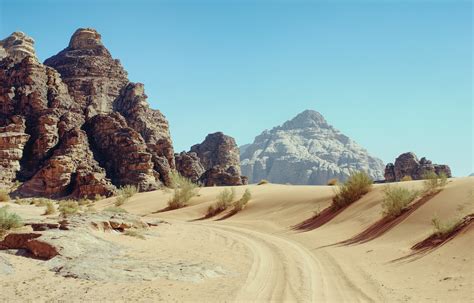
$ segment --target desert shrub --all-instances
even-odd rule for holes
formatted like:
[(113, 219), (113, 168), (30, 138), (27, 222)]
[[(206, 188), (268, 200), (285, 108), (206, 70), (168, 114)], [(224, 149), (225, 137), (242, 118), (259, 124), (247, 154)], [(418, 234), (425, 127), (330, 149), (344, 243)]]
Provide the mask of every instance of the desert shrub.
[(173, 172), (171, 178), (172, 182), (171, 182), (174, 189), (173, 195), (169, 201), (168, 200), (168, 205), (170, 209), (174, 209), (181, 208), (187, 205), (187, 204), (191, 198), (197, 195), (198, 185), (194, 183), (188, 179), (180, 175), (176, 172)]
[(6, 202), (10, 201), (10, 199), (9, 192), (3, 189), (0, 189), (0, 202)]
[(20, 199), (16, 197), (14, 203), (20, 205), (28, 205), (33, 204), (34, 200), (26, 199)]
[(331, 178), (333, 179), (329, 179), (327, 183), (328, 186), (332, 186), (337, 185), (339, 181), (338, 180), (337, 178)]
[(54, 214), (56, 213), (56, 209), (54, 203), (52, 201), (48, 201), (45, 206), (46, 208), (44, 213), (42, 214), (45, 215), (49, 215)]
[(438, 176), (435, 172), (429, 171), (431, 172), (427, 172), (422, 176), (424, 180), (423, 186), (424, 192), (429, 194), (441, 189), (445, 186), (447, 182), (447, 178), (446, 174), (442, 173), (441, 172)]
[(13, 228), (18, 228), (24, 225), (23, 224), (21, 217), (15, 213), (9, 212), (8, 210), (8, 206), (5, 206), (0, 208), (0, 235), (2, 235), (7, 231)]
[(58, 209), (61, 215), (65, 216), (77, 213), (79, 210), (79, 206), (78, 202), (70, 200), (64, 200), (66, 201), (61, 201), (60, 200)]
[(382, 212), (383, 216), (390, 217), (396, 217), (401, 214), (406, 207), (415, 199), (418, 197), (419, 193), (418, 191), (410, 190), (402, 187), (394, 186), (387, 186), (384, 190), (384, 198), (382, 204)]
[(230, 188), (225, 188), (219, 193), (217, 197), (217, 201), (208, 208), (206, 216), (212, 216), (217, 214), (227, 209), (232, 203), (235, 197), (235, 190), (234, 188), (228, 189)]
[(371, 178), (365, 172), (362, 171), (351, 174), (346, 182), (337, 186), (335, 197), (333, 199), (332, 208), (339, 209), (346, 206), (351, 204), (359, 199), (370, 190), (373, 182)]
[(117, 197), (116, 198), (116, 199), (114, 203), (114, 205), (118, 207), (118, 206), (122, 206), (125, 202), (128, 199), (124, 196), (119, 196)]
[(270, 182), (268, 180), (264, 179), (260, 180), (257, 184), (258, 185), (262, 185), (267, 184)]
[(119, 195), (122, 196), (126, 199), (127, 199), (133, 196), (137, 193), (138, 193), (138, 189), (136, 186), (132, 185), (125, 185), (119, 189)]
[(411, 176), (408, 175), (404, 176), (401, 180), (402, 182), (411, 181), (413, 180)]
[(437, 236), (443, 236), (448, 234), (452, 232), (460, 223), (462, 219), (456, 219), (443, 222), (437, 217), (434, 217), (431, 222), (434, 228), (434, 234)]
[(146, 239), (144, 235), (139, 231), (135, 229), (126, 229), (123, 234), (127, 236), (135, 237), (140, 239), (144, 240)]
[(94, 196), (94, 200), (97, 201), (104, 199), (105, 198), (101, 195), (97, 194)]
[(53, 202), (51, 200), (44, 198), (36, 198), (31, 200), (30, 204), (34, 204), (37, 207), (46, 207), (49, 202)]
[(241, 211), (247, 205), (251, 198), (251, 193), (249, 189), (246, 189), (244, 193), (241, 198), (233, 203), (233, 211), (236, 212)]
[(106, 208), (102, 211), (116, 213), (129, 213), (124, 209), (119, 207), (113, 206), (111, 206)]
[(92, 201), (88, 199), (82, 198), (79, 200), (78, 201), (79, 206), (87, 206), (93, 203), (92, 202)]

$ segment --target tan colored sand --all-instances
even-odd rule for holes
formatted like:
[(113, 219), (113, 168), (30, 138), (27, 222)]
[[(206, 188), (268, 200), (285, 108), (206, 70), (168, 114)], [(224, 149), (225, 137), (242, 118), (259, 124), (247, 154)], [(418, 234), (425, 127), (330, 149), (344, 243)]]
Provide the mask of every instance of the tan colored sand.
[[(431, 219), (436, 216), (445, 221), (474, 212), (474, 177), (451, 180), (445, 189), (385, 234), (367, 243), (349, 246), (327, 246), (354, 236), (381, 218), (381, 203), (384, 185), (376, 185), (372, 191), (322, 227), (308, 231), (293, 230), (293, 226), (311, 217), (314, 211), (329, 206), (334, 188), (325, 186), (255, 185), (235, 188), (239, 197), (246, 188), (250, 189), (253, 197), (246, 209), (232, 217), (218, 221), (225, 213), (212, 219), (199, 220), (222, 188), (203, 188), (189, 206), (180, 210), (161, 212), (172, 193), (163, 191), (138, 194), (125, 203), (124, 208), (133, 213), (152, 218), (164, 219), (171, 224), (161, 224), (144, 240), (113, 233), (97, 233), (105, 239), (122, 244), (130, 249), (130, 254), (153, 262), (166, 261), (203, 264), (203, 270), (209, 265), (220, 267), (226, 274), (197, 281), (184, 281), (173, 279), (121, 283), (88, 281), (60, 277), (46, 270), (40, 261), (1, 253), (15, 268), (15, 274), (0, 276), (2, 299), (7, 301), (84, 300), (153, 301), (276, 301), (299, 302), (321, 301), (326, 302), (401, 302), (473, 302), (473, 279), (474, 265), (472, 252), (474, 233), (471, 228), (443, 246), (425, 255), (398, 261), (393, 261), (409, 254), (411, 246), (427, 237), (432, 232)], [(99, 201), (95, 208), (100, 209), (112, 205), (114, 198)], [(412, 188), (421, 188), (421, 180), (396, 184)]]

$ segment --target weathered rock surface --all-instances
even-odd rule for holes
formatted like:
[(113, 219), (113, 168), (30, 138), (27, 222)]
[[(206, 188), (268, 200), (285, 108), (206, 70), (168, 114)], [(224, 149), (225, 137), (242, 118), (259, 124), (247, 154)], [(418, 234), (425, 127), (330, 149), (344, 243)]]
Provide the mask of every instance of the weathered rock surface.
[(112, 103), (119, 94), (120, 90), (128, 83), (127, 74), (121, 65), (119, 60), (113, 59), (110, 53), (101, 42), (101, 37), (99, 33), (93, 29), (87, 28), (81, 28), (74, 33), (67, 48), (45, 61), (45, 65), (51, 66), (59, 72), (64, 82), (68, 85), (70, 93), (89, 119), (97, 113), (107, 113), (112, 111)]
[[(22, 195), (86, 197), (111, 194), (115, 188), (107, 177), (117, 186), (136, 184), (143, 190), (155, 189), (160, 182), (169, 185), (169, 172), (175, 168), (174, 153), (167, 120), (159, 111), (149, 108), (142, 84), (129, 83), (127, 76), (119, 61), (114, 59), (102, 43), (100, 35), (95, 30), (86, 28), (76, 30), (67, 48), (45, 61), (45, 65), (39, 63), (35, 55), (33, 39), (21, 33), (15, 33), (0, 42), (0, 153), (2, 157), (0, 161), (0, 187), (10, 187), (12, 181), (19, 180), (26, 183), (17, 192)], [(99, 113), (105, 114), (97, 120), (90, 119)], [(83, 133), (80, 128), (95, 130)], [(105, 134), (94, 133), (103, 129)], [(107, 143), (106, 147), (95, 145)], [(92, 148), (87, 142), (92, 141)]]
[(196, 184), (205, 171), (204, 167), (201, 163), (199, 158), (195, 152), (184, 152), (184, 151), (178, 154), (175, 154), (176, 168), (179, 173)]
[(330, 125), (319, 112), (306, 110), (287, 122), (270, 130), (266, 130), (256, 137), (253, 143), (243, 147), (240, 157), (241, 161), (242, 174), (248, 177), (251, 184), (265, 179), (275, 183), (306, 184), (326, 184), (329, 179), (336, 178), (343, 182), (353, 171), (365, 170), (375, 181), (383, 178), (383, 162), (379, 159), (371, 156), (365, 149)]
[(142, 190), (150, 190), (158, 188), (153, 168), (152, 155), (147, 151), (147, 147), (140, 134), (128, 126), (126, 120), (118, 113), (111, 114), (99, 114), (95, 116), (86, 123), (86, 130), (89, 136), (95, 155), (101, 166), (105, 168), (113, 183), (119, 186), (130, 184), (138, 187)]
[(385, 180), (388, 182), (393, 182), (400, 181), (403, 177), (408, 176), (415, 180), (423, 179), (423, 177), (426, 173), (433, 172), (439, 175), (439, 174), (444, 173), (447, 177), (451, 177), (451, 171), (448, 165), (444, 165), (434, 164), (428, 160), (424, 157), (419, 160), (415, 154), (411, 152), (406, 153), (402, 154), (396, 159), (394, 164), (390, 163), (387, 164), (385, 170)]
[[(199, 182), (206, 186), (242, 185), (247, 183), (247, 178), (241, 176), (239, 150), (233, 138), (229, 136), (225, 135), (221, 132), (211, 134), (207, 135), (205, 139), (201, 144), (197, 144), (191, 147), (190, 153), (194, 153), (198, 157), (201, 164), (205, 171), (199, 178)], [(189, 174), (186, 171), (178, 169), (183, 174)], [(199, 165), (195, 164), (196, 168)]]

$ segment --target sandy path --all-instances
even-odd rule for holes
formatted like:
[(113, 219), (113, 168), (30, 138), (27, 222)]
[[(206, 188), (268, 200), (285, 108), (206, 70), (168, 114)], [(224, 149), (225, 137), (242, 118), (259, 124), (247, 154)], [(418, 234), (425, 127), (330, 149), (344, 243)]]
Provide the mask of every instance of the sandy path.
[(240, 227), (211, 223), (198, 223), (219, 235), (244, 244), (250, 250), (253, 260), (245, 281), (235, 299), (237, 301), (251, 301), (264, 302), (273, 301), (312, 302), (318, 301), (331, 302), (368, 302), (377, 300), (371, 297), (352, 283), (335, 260), (327, 256), (320, 259), (300, 243), (281, 236), (256, 231)]

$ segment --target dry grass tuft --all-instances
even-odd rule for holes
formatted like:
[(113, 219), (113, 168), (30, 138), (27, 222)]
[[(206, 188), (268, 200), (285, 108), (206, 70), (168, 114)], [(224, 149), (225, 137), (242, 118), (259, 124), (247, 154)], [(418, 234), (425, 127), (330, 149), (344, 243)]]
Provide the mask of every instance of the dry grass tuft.
[(444, 236), (450, 233), (462, 222), (462, 218), (450, 220), (445, 222), (442, 222), (438, 217), (434, 217), (431, 222), (434, 228), (434, 232), (433, 234), (439, 237)]
[(15, 213), (9, 212), (8, 210), (9, 206), (5, 206), (0, 208), (0, 236), (4, 234), (9, 230), (14, 228), (18, 228), (24, 225), (23, 224), (21, 217)]
[(172, 186), (174, 189), (173, 196), (168, 202), (168, 207), (171, 209), (177, 209), (186, 206), (191, 198), (197, 195), (198, 185), (194, 183), (188, 179), (182, 176), (178, 172), (174, 172), (171, 174)]
[(446, 174), (442, 173), (439, 175), (433, 172), (428, 172), (423, 175), (424, 183), (424, 191), (427, 195), (428, 194), (435, 192), (444, 188), (447, 183), (447, 178)]
[(351, 174), (346, 182), (337, 186), (335, 198), (334, 196), (332, 206), (335, 209), (339, 209), (349, 205), (361, 198), (365, 194), (369, 192), (372, 186), (373, 180), (364, 172), (360, 171)]
[(251, 198), (251, 193), (249, 189), (246, 189), (244, 193), (241, 198), (233, 203), (233, 212), (238, 212), (245, 208)]
[(207, 211), (206, 217), (210, 217), (215, 215), (227, 209), (232, 203), (232, 202), (235, 198), (235, 189), (233, 188), (225, 188), (218, 194), (217, 198), (217, 202), (216, 202), (210, 206), (209, 207)]
[(384, 190), (385, 195), (382, 204), (382, 212), (383, 216), (393, 218), (399, 216), (408, 205), (419, 196), (420, 193), (418, 191), (406, 189), (401, 187), (393, 186), (387, 186)]
[(408, 175), (404, 176), (401, 180), (402, 182), (411, 181), (413, 180), (411, 176)]
[(45, 206), (46, 208), (44, 213), (42, 214), (45, 215), (51, 215), (56, 213), (56, 209), (54, 203), (52, 201), (48, 201)]
[(10, 199), (9, 192), (3, 189), (0, 189), (0, 202), (6, 202), (10, 201)]
[(58, 209), (61, 215), (64, 216), (70, 215), (78, 213), (79, 209), (79, 205), (78, 202), (70, 200), (64, 200), (66, 201), (61, 201), (60, 200)]

